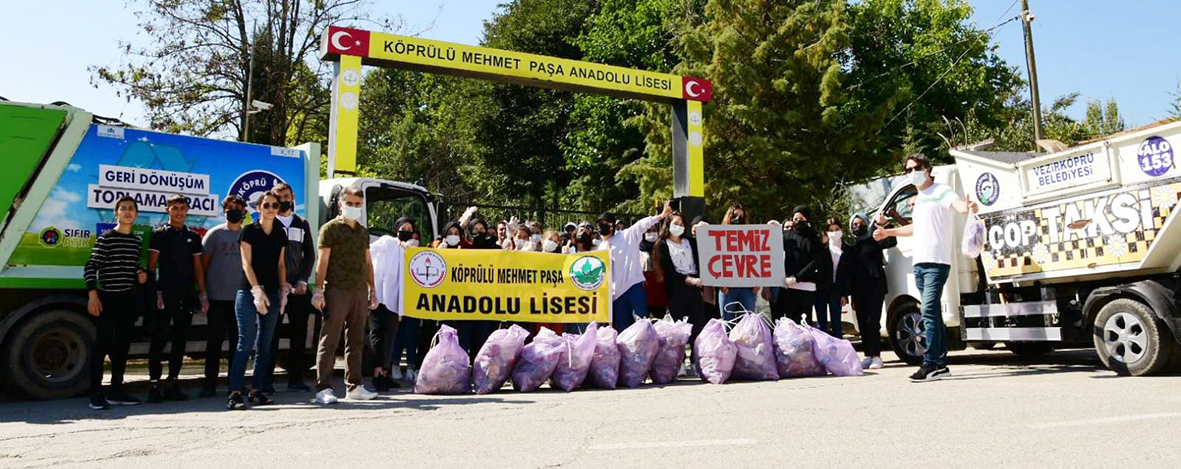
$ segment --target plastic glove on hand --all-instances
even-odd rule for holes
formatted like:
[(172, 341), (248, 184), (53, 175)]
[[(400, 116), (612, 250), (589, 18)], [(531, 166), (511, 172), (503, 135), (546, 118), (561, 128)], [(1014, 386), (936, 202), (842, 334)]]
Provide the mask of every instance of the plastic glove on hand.
[(323, 311), (325, 307), (325, 300), (323, 290), (318, 289), (313, 292), (311, 301), (311, 305), (318, 310)]
[(266, 315), (270, 304), (265, 292), (261, 286), (255, 286), (251, 291), (254, 299), (253, 303), (258, 313), (262, 315)]

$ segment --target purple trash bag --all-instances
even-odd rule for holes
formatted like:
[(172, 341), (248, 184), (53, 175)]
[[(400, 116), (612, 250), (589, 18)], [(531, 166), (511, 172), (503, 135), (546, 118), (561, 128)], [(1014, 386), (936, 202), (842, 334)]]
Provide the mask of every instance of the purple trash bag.
[(467, 352), (459, 345), (456, 329), (443, 324), (433, 340), (437, 343), (428, 352), (424, 358), (422, 366), (417, 376), (414, 392), (421, 394), (463, 394), (471, 391), (471, 367)]
[[(553, 373), (563, 352), (566, 348), (565, 344), (556, 346), (539, 340), (535, 340), (523, 348), (520, 356), (516, 363), (512, 373), (512, 380), (514, 389), (520, 392), (533, 392), (548, 380)], [(543, 326), (542, 331), (553, 333)], [(538, 332), (538, 337), (542, 337), (542, 332)]]
[(651, 322), (646, 320), (638, 320), (618, 335), (616, 342), (621, 358), (619, 377), (619, 384), (628, 388), (634, 388), (640, 386), (648, 375), (660, 346), (659, 339)]
[(551, 386), (566, 391), (571, 391), (579, 387), (586, 380), (590, 370), (592, 360), (594, 356), (598, 328), (597, 323), (591, 323), (583, 334), (563, 333), (562, 338), (566, 345), (565, 356), (558, 363), (550, 382)]
[(737, 324), (730, 332), (729, 338), (737, 347), (737, 355), (732, 377), (740, 379), (763, 380), (778, 380), (779, 376), (776, 366), (772, 333), (765, 319), (757, 313), (745, 313)]
[(684, 319), (675, 322), (669, 314), (662, 319), (655, 322), (653, 326), (659, 340), (659, 348), (651, 369), (651, 377), (654, 383), (662, 384), (672, 382), (684, 364), (685, 356), (685, 347), (692, 333), (692, 325)]
[(780, 378), (788, 378), (826, 375), (826, 371), (824, 366), (817, 361), (813, 353), (814, 345), (814, 339), (809, 330), (787, 318), (780, 318), (776, 323), (774, 331), (776, 365)]
[(855, 350), (849, 340), (838, 339), (820, 330), (809, 327), (808, 332), (813, 336), (814, 342), (813, 353), (817, 361), (821, 363), (829, 372), (836, 376), (862, 376), (864, 372)]
[(478, 353), (473, 364), (473, 380), (476, 394), (487, 394), (498, 390), (507, 382), (528, 335), (528, 331), (517, 325), (513, 325), (507, 329), (498, 329), (490, 335)]
[(590, 372), (588, 378), (590, 385), (603, 389), (616, 389), (618, 381), (618, 376), (620, 365), (620, 353), (616, 344), (617, 334), (613, 327), (608, 325), (598, 329), (595, 341), (595, 346), (590, 366)]
[(710, 319), (696, 338), (693, 355), (696, 366), (702, 379), (713, 384), (724, 384), (731, 375), (737, 356), (737, 347), (729, 338), (725, 328), (725, 323), (718, 319)]

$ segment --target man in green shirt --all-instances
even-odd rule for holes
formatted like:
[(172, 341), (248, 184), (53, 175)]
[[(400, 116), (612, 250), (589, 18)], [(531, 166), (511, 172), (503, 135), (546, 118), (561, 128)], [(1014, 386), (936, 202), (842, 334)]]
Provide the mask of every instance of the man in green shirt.
[(353, 400), (370, 400), (378, 395), (362, 386), (362, 357), (368, 312), (377, 306), (374, 284), (374, 272), (369, 250), (369, 233), (359, 220), (364, 214), (364, 196), (360, 189), (349, 187), (342, 191), (340, 205), (341, 215), (325, 223), (319, 231), (316, 271), (316, 288), (311, 302), (314, 307), (325, 312), (317, 353), (317, 404), (331, 404), (337, 402), (332, 386), (336, 349), (343, 332), (345, 334), (346, 380), (347, 398)]

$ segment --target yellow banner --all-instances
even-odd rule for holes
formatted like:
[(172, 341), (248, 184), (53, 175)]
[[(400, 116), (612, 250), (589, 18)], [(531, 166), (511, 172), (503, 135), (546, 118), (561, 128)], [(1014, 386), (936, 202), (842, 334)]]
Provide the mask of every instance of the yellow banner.
[(568, 255), (491, 250), (469, 250), (408, 248), (405, 256), (403, 291), (403, 312), (411, 317), (436, 320), (477, 320), (564, 323), (610, 322), (611, 306), (609, 256), (605, 251)]

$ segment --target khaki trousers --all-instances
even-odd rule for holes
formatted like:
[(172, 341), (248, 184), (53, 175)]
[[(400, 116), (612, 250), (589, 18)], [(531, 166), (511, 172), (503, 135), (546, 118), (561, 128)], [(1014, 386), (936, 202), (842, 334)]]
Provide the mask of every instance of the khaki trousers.
[(345, 353), (346, 363), (345, 380), (347, 390), (351, 390), (362, 384), (362, 356), (365, 344), (365, 332), (368, 316), (368, 288), (353, 290), (333, 289), (329, 287), (325, 292), (325, 298), (327, 314), (323, 321), (317, 352), (317, 391), (332, 388), (336, 351), (343, 332), (345, 339)]

